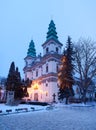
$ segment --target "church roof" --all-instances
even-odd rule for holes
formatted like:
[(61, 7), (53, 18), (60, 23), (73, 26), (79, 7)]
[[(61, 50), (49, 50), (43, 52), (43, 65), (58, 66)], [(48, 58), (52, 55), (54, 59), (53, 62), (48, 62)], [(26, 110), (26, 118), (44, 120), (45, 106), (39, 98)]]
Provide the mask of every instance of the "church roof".
[(43, 46), (44, 45), (51, 40), (55, 40), (54, 41), (62, 46), (62, 43), (59, 42), (56, 30), (55, 24), (53, 20), (51, 20), (49, 25), (47, 34), (46, 39), (46, 41), (41, 45)]
[(53, 20), (51, 20), (49, 25), (47, 34), (46, 39), (48, 40), (52, 38), (56, 39), (57, 41), (58, 38), (55, 25)]
[(28, 48), (27, 56), (36, 57), (36, 52), (35, 45), (33, 41), (32, 39), (29, 45), (29, 50)]

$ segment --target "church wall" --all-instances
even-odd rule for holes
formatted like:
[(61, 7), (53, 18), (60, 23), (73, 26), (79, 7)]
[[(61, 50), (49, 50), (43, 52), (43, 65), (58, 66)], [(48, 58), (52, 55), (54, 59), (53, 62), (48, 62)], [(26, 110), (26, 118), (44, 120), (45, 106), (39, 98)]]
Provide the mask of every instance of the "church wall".
[(49, 73), (54, 71), (52, 69), (52, 67), (53, 69), (52, 64), (53, 61), (50, 61), (49, 64), (48, 69), (49, 67)]
[(43, 49), (43, 55), (47, 54), (46, 53), (46, 49), (44, 47)]
[(59, 46), (57, 44), (53, 43), (54, 44), (50, 44), (49, 49), (50, 52), (52, 52), (52, 51), (57, 53), (56, 48), (58, 48), (58, 54), (61, 54), (61, 51), (59, 50), (61, 50)]
[(57, 96), (58, 91), (57, 82), (50, 82), (50, 98), (52, 102), (53, 100), (53, 94), (55, 94), (56, 95), (55, 99), (57, 100), (55, 101), (58, 101), (57, 98), (58, 100)]
[(46, 64), (43, 64), (42, 67), (43, 72), (42, 73), (43, 75), (46, 74)]
[[(52, 96), (55, 92), (56, 98), (55, 98), (57, 102), (58, 100), (57, 95), (58, 91), (57, 82), (53, 81), (48, 81), (48, 79), (45, 80), (47, 81), (42, 82), (43, 80), (41, 82), (41, 84), (38, 84), (38, 89), (36, 90), (34, 89), (34, 85), (30, 88), (28, 89), (29, 97), (31, 100), (34, 100), (34, 97), (35, 93), (38, 93), (38, 101), (47, 102), (52, 102), (53, 100), (53, 96)], [(59, 63), (54, 60), (47, 62), (41, 66), (39, 67), (37, 67), (30, 72), (26, 72), (27, 78), (28, 76), (31, 80), (32, 78), (36, 80), (37, 78), (37, 81), (39, 77), (43, 75), (41, 74), (45, 75), (52, 72), (55, 73), (57, 72), (57, 63)], [(48, 72), (46, 72), (46, 65), (48, 65)], [(36, 76), (36, 70), (38, 70), (38, 76)]]
[(38, 77), (42, 76), (42, 67), (39, 67), (38, 72)]
[[(44, 102), (52, 102), (53, 101), (53, 96), (52, 96), (55, 93), (56, 94), (56, 97), (57, 97), (57, 91), (58, 91), (57, 84), (56, 82), (48, 82), (48, 86), (46, 86), (46, 83), (43, 83), (41, 86), (44, 86), (42, 87), (42, 99), (39, 98), (39, 100)], [(56, 98), (57, 99), (57, 98)], [(57, 101), (57, 100), (56, 101)]]
[[(41, 76), (52, 72), (55, 73), (57, 73), (57, 64), (59, 63), (54, 60), (51, 61), (47, 62), (46, 63), (41, 66), (43, 67), (39, 67), (33, 70), (32, 70), (31, 74), (33, 71), (33, 77), (32, 75), (33, 79), (36, 79)], [(46, 66), (48, 66), (48, 72), (46, 72)], [(38, 75), (36, 77), (36, 71), (38, 71)]]
[[(46, 82), (44, 88), (46, 92), (45, 95), (45, 101), (51, 102), (51, 82), (47, 82), (47, 85)], [(47, 95), (46, 96), (46, 94), (47, 94)]]
[[(41, 76), (41, 72), (39, 68), (35, 68), (33, 71), (33, 79), (36, 79)], [(36, 75), (36, 73), (37, 73), (37, 74)]]
[[(55, 96), (56, 101), (58, 101), (57, 94), (58, 92), (57, 81), (48, 81), (48, 80), (47, 78), (44, 82), (43, 79), (39, 85), (38, 83), (38, 89), (36, 90), (34, 89), (34, 85), (30, 88), (28, 88), (29, 98), (34, 101), (34, 97), (35, 93), (38, 93), (38, 101), (45, 102), (52, 102), (53, 100), (53, 96), (52, 96), (55, 92), (56, 98)], [(59, 63), (54, 60), (51, 61), (50, 59), (49, 61), (42, 65), (42, 66), (34, 68), (32, 71), (28, 72), (26, 72), (27, 77), (33, 80), (33, 79), (37, 80), (35, 79), (39, 80), (37, 79), (43, 75), (41, 74), (45, 75), (49, 73), (57, 73), (57, 64)], [(48, 65), (48, 72), (46, 72), (46, 65)], [(36, 71), (38, 71), (38, 76), (36, 76)]]
[(33, 79), (35, 79), (36, 72), (34, 71), (36, 70), (32, 70), (33, 74)]
[(55, 49), (54, 44), (50, 44), (49, 47), (49, 52), (54, 51), (55, 53)]
[(56, 62), (54, 61), (50, 61), (49, 64), (49, 72), (53, 72), (56, 73)]
[(26, 76), (25, 79), (30, 78), (28, 79), (32, 79), (32, 72), (28, 72), (30, 71), (26, 72)]
[[(45, 82), (43, 85), (43, 90), (44, 92), (43, 97), (43, 101), (48, 102), (52, 102), (53, 100), (53, 96), (52, 96), (55, 92), (56, 96), (56, 102), (58, 98), (57, 97), (58, 87), (57, 86), (57, 82), (48, 82), (48, 83), (47, 87)], [(47, 94), (47, 95), (46, 96), (46, 94)]]
[[(54, 41), (49, 41), (51, 42), (46, 43), (46, 47), (44, 44), (43, 49), (43, 55), (44, 55), (50, 52), (55, 52), (59, 54), (61, 54), (61, 46)], [(58, 53), (56, 49), (56, 48), (58, 48)], [(48, 51), (45, 50), (48, 48)]]
[(30, 67), (32, 62), (32, 59), (28, 59), (27, 61), (28, 67)]
[[(53, 102), (53, 96), (54, 92), (56, 96), (55, 98), (55, 101), (58, 101), (58, 96), (57, 98), (58, 92), (57, 82), (52, 82), (54, 81), (48, 82), (46, 78), (46, 82), (43, 83), (43, 82), (40, 84), (37, 83), (36, 85), (36, 83), (31, 86), (31, 88), (28, 88), (29, 98), (34, 101), (34, 96), (37, 92), (38, 96), (38, 101), (45, 102)], [(37, 90), (36, 88), (37, 85)]]

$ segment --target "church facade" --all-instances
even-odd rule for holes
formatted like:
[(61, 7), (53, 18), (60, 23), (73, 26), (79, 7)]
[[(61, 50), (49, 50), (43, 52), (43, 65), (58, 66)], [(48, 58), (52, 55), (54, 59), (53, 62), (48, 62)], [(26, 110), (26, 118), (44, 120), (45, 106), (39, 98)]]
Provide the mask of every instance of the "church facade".
[(47, 34), (46, 39), (46, 40), (42, 45), (43, 50), (43, 54), (41, 57), (41, 54), (37, 56), (36, 55), (35, 45), (33, 41), (34, 40), (31, 40), (27, 54), (27, 55), (24, 60), (25, 60), (25, 65), (24, 69), (25, 79), (30, 78), (28, 79), (32, 80), (32, 84), (31, 87), (28, 88), (29, 99), (35, 101), (45, 102), (49, 102), (58, 101), (58, 78), (57, 73), (58, 75), (58, 69), (60, 65), (61, 59), (61, 50), (63, 45), (58, 39), (58, 38), (55, 25), (53, 20), (51, 20), (49, 25)]

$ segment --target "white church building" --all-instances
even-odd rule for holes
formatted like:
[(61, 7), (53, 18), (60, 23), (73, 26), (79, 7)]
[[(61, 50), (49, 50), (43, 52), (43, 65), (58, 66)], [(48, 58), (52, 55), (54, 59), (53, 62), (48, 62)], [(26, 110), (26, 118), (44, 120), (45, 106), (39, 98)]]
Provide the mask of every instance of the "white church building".
[(24, 68), (25, 79), (30, 78), (28, 79), (32, 80), (32, 84), (31, 87), (28, 88), (29, 97), (28, 97), (30, 100), (44, 102), (49, 102), (58, 101), (58, 85), (57, 81), (58, 79), (57, 75), (58, 69), (60, 65), (61, 59), (61, 52), (63, 44), (58, 40), (58, 38), (55, 25), (53, 20), (51, 20), (49, 25), (47, 34), (46, 39), (46, 40), (42, 45), (43, 52), (43, 56), (42, 57), (40, 53), (40, 55), (36, 56), (35, 44), (34, 44), (33, 40), (31, 40), (27, 54), (27, 55), (24, 60), (25, 60), (25, 64), (26, 64)]

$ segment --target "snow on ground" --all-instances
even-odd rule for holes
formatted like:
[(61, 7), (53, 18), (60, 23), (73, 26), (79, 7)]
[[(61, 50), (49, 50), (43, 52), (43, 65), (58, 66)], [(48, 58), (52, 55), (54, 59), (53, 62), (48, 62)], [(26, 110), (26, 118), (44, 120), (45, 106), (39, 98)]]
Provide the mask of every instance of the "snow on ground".
[[(79, 106), (76, 107), (72, 107), (72, 105), (68, 105), (68, 106), (61, 104), (57, 104), (55, 106), (57, 107), (52, 110), (46, 110), (45, 107), (42, 107), (42, 109), (43, 110), (38, 111), (34, 111), (22, 113), (15, 114), (3, 115), (1, 116), (0, 114), (0, 130), (96, 130), (96, 106), (79, 107)], [(33, 106), (39, 109), (41, 108), (40, 106)], [(28, 106), (21, 106), (24, 107), (29, 107), (30, 110), (30, 106), (26, 105)], [(4, 108), (6, 107), (2, 106), (3, 109), (6, 109)], [(80, 106), (85, 106), (83, 105), (82, 104)], [(14, 109), (16, 108), (12, 107), (10, 108), (14, 108)], [(0, 108), (1, 110), (1, 105)], [(17, 107), (19, 107), (18, 105)]]
[[(0, 114), (7, 114), (6, 111), (7, 110), (11, 110), (13, 111), (9, 113), (17, 113), (16, 110), (17, 109), (26, 109), (24, 110), (23, 110), (24, 112), (27, 108), (28, 111), (32, 111), (31, 107), (32, 108), (34, 108), (36, 110), (41, 110), (46, 108), (46, 107), (34, 105), (31, 105), (21, 104), (17, 106), (9, 106), (4, 104), (0, 104), (0, 110), (2, 110), (2, 113)], [(23, 112), (21, 110), (18, 112)]]

